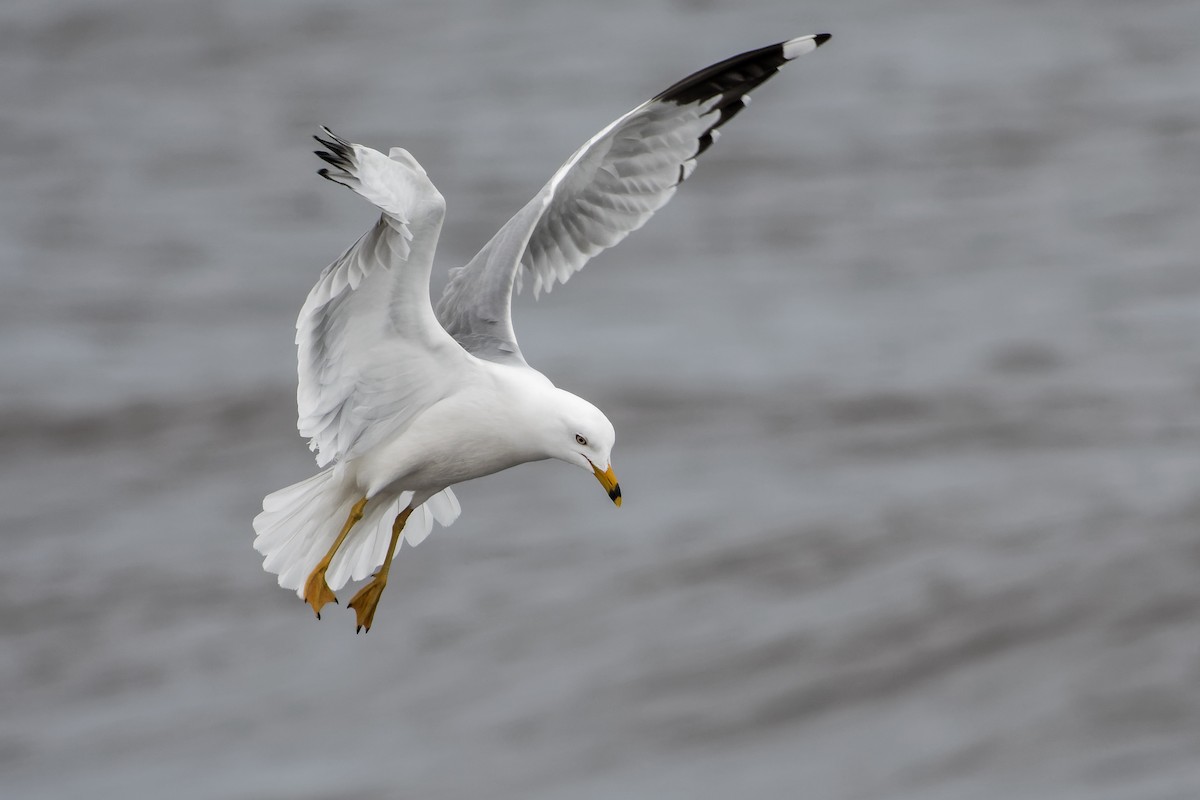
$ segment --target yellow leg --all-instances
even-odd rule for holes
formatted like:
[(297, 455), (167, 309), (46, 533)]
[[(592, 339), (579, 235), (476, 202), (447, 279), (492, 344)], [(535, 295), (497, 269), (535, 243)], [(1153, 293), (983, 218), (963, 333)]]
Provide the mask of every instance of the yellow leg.
[(357, 618), (356, 633), (364, 629), (370, 630), (374, 614), (382, 592), (386, 585), (391, 563), (405, 524), (413, 509), (409, 506), (397, 516), (393, 524), (391, 540), (382, 566), (369, 583), (362, 588), (352, 599), (347, 607), (355, 610)]
[(320, 619), (320, 609), (328, 602), (337, 602), (337, 598), (327, 584), (325, 577), (326, 571), (339, 548), (354, 525), (362, 518), (367, 499), (363, 496), (353, 507), (341, 531), (330, 549), (309, 575), (305, 582), (304, 593), (305, 602), (311, 605), (318, 619)]

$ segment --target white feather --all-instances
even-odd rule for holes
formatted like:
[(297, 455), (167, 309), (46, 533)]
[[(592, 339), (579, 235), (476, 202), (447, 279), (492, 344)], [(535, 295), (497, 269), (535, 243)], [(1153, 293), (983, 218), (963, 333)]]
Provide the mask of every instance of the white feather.
[[(304, 580), (332, 545), (357, 498), (353, 484), (339, 476), (337, 468), (329, 468), (312, 477), (273, 493), (264, 500), (264, 511), (255, 517), (253, 524), (256, 535), (254, 546), (264, 557), (264, 569), (279, 575), (279, 584), (302, 595)], [(383, 562), (395, 518), (413, 497), (410, 491), (396, 496), (378, 496), (367, 503), (363, 517), (340, 547), (326, 573), (326, 580), (331, 589), (338, 590), (350, 580), (361, 580), (372, 574)], [(453, 523), (462, 510), (453, 492), (447, 489), (436, 494), (415, 510), (406, 523), (403, 539), (415, 546), (427, 538), (435, 521), (444, 527)]]

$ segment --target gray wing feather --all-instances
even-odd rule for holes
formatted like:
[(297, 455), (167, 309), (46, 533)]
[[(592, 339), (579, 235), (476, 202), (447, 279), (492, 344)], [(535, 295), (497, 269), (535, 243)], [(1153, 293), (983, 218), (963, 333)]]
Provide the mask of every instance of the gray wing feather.
[(678, 185), (692, 173), (696, 158), (716, 140), (719, 128), (746, 106), (746, 92), (773, 76), (782, 64), (823, 44), (830, 36), (820, 34), (794, 39), (738, 55), (689, 76), (607, 126), (575, 152), (540, 191), (466, 266), (453, 270), (435, 312), (440, 323), (469, 352), (481, 358), (502, 363), (524, 364), (511, 322), (511, 296), (531, 277), (535, 296), (565, 282), (593, 256), (614, 245), (642, 225), (672, 197)]
[(450, 269), (450, 278), (435, 312), (439, 321), (464, 349), (480, 358), (500, 363), (525, 363), (516, 344), (509, 311), (516, 273), (514, 267), (526, 249), (531, 234), (544, 209), (540, 194), (505, 225), (466, 266)]

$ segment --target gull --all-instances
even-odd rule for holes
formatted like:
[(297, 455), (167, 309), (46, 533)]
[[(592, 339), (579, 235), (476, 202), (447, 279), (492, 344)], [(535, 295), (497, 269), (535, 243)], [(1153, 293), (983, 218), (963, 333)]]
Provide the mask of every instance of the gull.
[(356, 614), (356, 631), (369, 630), (402, 537), (414, 547), (438, 524), (449, 526), (461, 512), (450, 486), (531, 461), (557, 459), (593, 473), (617, 507), (623, 498), (610, 460), (616, 432), (607, 417), (591, 403), (558, 387), (524, 360), (509, 316), (512, 294), (530, 279), (535, 298), (580, 270), (590, 258), (642, 226), (692, 172), (697, 158), (717, 140), (720, 128), (748, 104), (750, 91), (774, 75), (783, 64), (826, 43), (828, 33), (803, 36), (737, 55), (692, 74), (609, 124), (571, 155), (544, 186), (465, 266), (454, 268), (435, 310), (429, 298), (430, 275), (446, 205), (421, 165), (402, 147), (387, 154), (342, 139), (323, 126), (318, 156), (330, 165), (318, 174), (363, 196), (382, 211), (376, 224), (322, 272), (298, 316), (298, 428), (316, 454), (319, 474), (268, 495), (253, 523), (255, 547), (281, 586), (295, 590), (317, 615), (347, 581), (371, 578), (348, 604)]

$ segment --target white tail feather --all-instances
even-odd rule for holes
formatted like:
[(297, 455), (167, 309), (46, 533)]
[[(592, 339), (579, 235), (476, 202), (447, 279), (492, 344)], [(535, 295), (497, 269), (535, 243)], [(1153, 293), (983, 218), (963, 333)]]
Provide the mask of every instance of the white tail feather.
[[(310, 478), (270, 494), (263, 501), (263, 511), (252, 521), (256, 536), (253, 547), (264, 556), (263, 569), (278, 575), (279, 584), (302, 595), (304, 581), (335, 540), (357, 497), (355, 487), (338, 467), (331, 467)], [(406, 492), (397, 497), (375, 497), (365, 506), (362, 520), (356, 524), (339, 549), (326, 573), (327, 584), (336, 592), (350, 580), (362, 580), (374, 572), (384, 561), (394, 518), (412, 500), (412, 492)], [(461, 508), (451, 489), (445, 489), (432, 497), (414, 511), (406, 523), (403, 539), (414, 547), (428, 536), (435, 521), (446, 528), (460, 514)]]

